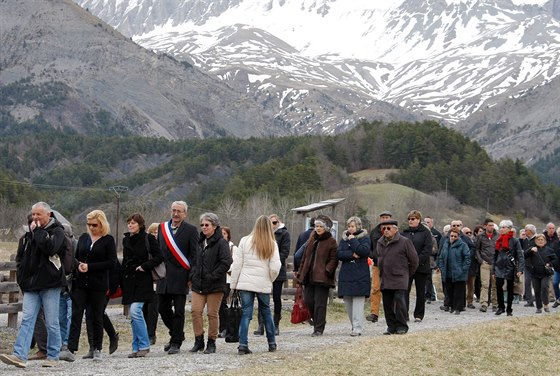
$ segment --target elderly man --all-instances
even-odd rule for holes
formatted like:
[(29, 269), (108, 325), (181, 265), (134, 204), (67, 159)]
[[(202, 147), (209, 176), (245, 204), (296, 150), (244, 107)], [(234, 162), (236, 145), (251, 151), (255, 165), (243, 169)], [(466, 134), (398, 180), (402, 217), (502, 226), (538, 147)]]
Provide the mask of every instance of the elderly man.
[[(532, 290), (532, 275), (530, 265), (526, 265), (523, 272), (524, 284), (524, 294), (526, 302), (525, 307), (534, 307), (534, 298)], [(521, 246), (524, 251), (535, 246), (536, 228), (533, 224), (527, 224), (524, 229), (525, 231), (525, 239), (520, 239)]]
[(377, 243), (376, 253), (380, 275), (381, 288), (385, 315), (387, 326), (386, 335), (395, 334), (405, 334), (408, 330), (408, 326), (407, 322), (408, 316), (406, 301), (406, 297), (408, 293), (408, 285), (410, 276), (414, 274), (419, 264), (419, 257), (411, 240), (399, 234), (397, 221), (390, 220), (381, 222), (379, 226), (383, 235)]
[[(378, 241), (383, 235), (380, 230), (379, 225), (374, 227), (370, 233), (371, 247), (371, 252), (370, 257), (373, 261), (370, 300), (370, 313), (365, 319), (374, 323), (378, 321), (379, 311), (381, 299), (380, 281), (379, 270), (376, 257), (374, 255)], [(382, 211), (379, 216), (380, 222), (391, 220), (392, 216), (392, 213), (388, 211)]]
[(61, 346), (61, 336), (59, 322), (59, 304), (61, 289), (66, 286), (65, 270), (61, 263), (64, 257), (65, 247), (64, 227), (52, 215), (52, 210), (46, 202), (38, 202), (32, 206), (32, 221), (29, 225), (31, 235), (28, 240), (20, 243), (17, 254), (18, 265), (17, 272), (17, 281), (23, 293), (23, 316), (12, 354), (0, 354), (0, 360), (4, 363), (25, 369), (35, 324), (40, 308), (43, 307), (47, 330), (47, 358), (42, 365), (46, 367), (52, 367), (57, 365)]
[(481, 290), (480, 297), (480, 312), (487, 312), (489, 300), (492, 302), (493, 309), (497, 309), (497, 297), (495, 291), (495, 281), (493, 282), (491, 275), (496, 245), (499, 235), (495, 230), (495, 226), (492, 219), (487, 218), (484, 222), (485, 231), (477, 236), (475, 243), (475, 256), (480, 265)]
[(185, 201), (174, 201), (171, 207), (171, 220), (161, 223), (158, 230), (158, 241), (163, 254), (166, 271), (166, 277), (157, 282), (156, 293), (158, 294), (159, 310), (162, 320), (169, 330), (171, 340), (163, 348), (170, 355), (179, 353), (181, 345), (185, 338), (184, 334), (185, 312), (186, 297), (188, 292), (188, 284), (190, 277), (190, 261), (194, 256), (198, 245), (199, 235), (196, 227), (186, 222), (188, 207)]

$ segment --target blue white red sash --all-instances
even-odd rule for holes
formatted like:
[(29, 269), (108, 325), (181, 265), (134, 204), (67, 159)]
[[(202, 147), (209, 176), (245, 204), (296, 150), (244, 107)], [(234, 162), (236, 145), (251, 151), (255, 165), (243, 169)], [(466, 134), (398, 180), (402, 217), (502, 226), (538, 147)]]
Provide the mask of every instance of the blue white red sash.
[(170, 221), (161, 223), (161, 231), (168, 248), (173, 255), (176, 259), (186, 270), (190, 270), (190, 264), (188, 260), (178, 245), (175, 240), (174, 235), (171, 229), (171, 219)]

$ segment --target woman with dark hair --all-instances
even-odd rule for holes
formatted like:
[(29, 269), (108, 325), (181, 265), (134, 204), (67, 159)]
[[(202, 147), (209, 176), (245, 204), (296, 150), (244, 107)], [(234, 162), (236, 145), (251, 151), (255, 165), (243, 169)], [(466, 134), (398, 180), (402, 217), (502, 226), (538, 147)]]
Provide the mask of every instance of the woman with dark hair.
[(337, 257), (342, 263), (339, 274), (338, 289), (338, 296), (343, 298), (352, 327), (351, 336), (360, 336), (363, 331), (365, 298), (369, 297), (371, 284), (370, 273), (368, 261), (371, 245), (371, 240), (366, 230), (362, 229), (362, 222), (360, 218), (352, 216), (347, 221), (347, 231), (343, 232), (342, 237), (337, 252)]
[(549, 312), (548, 300), (550, 276), (547, 275), (545, 271), (545, 266), (552, 266), (555, 259), (555, 255), (552, 249), (547, 246), (546, 238), (544, 234), (537, 234), (535, 237), (535, 246), (529, 248), (524, 251), (524, 257), (526, 261), (526, 267), (530, 269), (531, 273), (533, 289), (535, 293), (536, 313), (541, 313), (544, 305), (544, 312)]
[(78, 262), (77, 275), (76, 279), (73, 283), (72, 294), (72, 319), (68, 347), (69, 354), (65, 354), (69, 361), (74, 361), (74, 352), (78, 350), (82, 321), (86, 307), (90, 311), (92, 323), (92, 342), (93, 346), (92, 357), (94, 361), (101, 361), (101, 352), (103, 340), (103, 319), (107, 290), (109, 290), (109, 273), (115, 266), (117, 262), (116, 250), (114, 238), (109, 234), (110, 227), (104, 212), (100, 210), (94, 210), (87, 215), (87, 224), (88, 232), (81, 235), (78, 241), (76, 256)]
[[(191, 265), (192, 312), (192, 323), (195, 336), (195, 343), (189, 352), (197, 352), (203, 350), (205, 354), (216, 353), (215, 341), (218, 335), (219, 325), (219, 309), (224, 293), (226, 282), (226, 276), (232, 262), (231, 252), (227, 241), (223, 237), (218, 216), (213, 213), (205, 213), (200, 216), (200, 224), (201, 232), (197, 250)], [(203, 311), (206, 305), (208, 320), (208, 342), (204, 351)]]
[(466, 285), (471, 259), (471, 255), (468, 245), (461, 239), (459, 230), (453, 227), (449, 232), (449, 241), (442, 243), (442, 247), (437, 262), (437, 271), (442, 273), (442, 279), (445, 283), (445, 293), (449, 300), (450, 313), (458, 314), (465, 309)]
[(304, 287), (304, 300), (310, 311), (313, 320), (314, 330), (311, 336), (322, 336), (326, 323), (326, 312), (329, 293), (329, 289), (335, 287), (335, 273), (338, 265), (337, 254), (337, 243), (331, 233), (333, 223), (330, 217), (326, 215), (319, 215), (315, 221), (315, 229), (311, 234), (304, 251), (299, 269), (297, 275), (297, 279)]
[(150, 349), (150, 341), (143, 313), (144, 302), (151, 302), (155, 294), (153, 288), (153, 282), (151, 270), (164, 261), (156, 238), (152, 235), (146, 233), (145, 221), (141, 214), (136, 213), (127, 217), (127, 225), (129, 232), (124, 234), (123, 243), (123, 254), (121, 287), (123, 291), (122, 304), (130, 305), (129, 310), (132, 332), (132, 353), (127, 356), (130, 358), (145, 357)]
[(242, 238), (236, 251), (232, 267), (231, 286), (232, 290), (239, 290), (243, 311), (239, 328), (239, 341), (238, 354), (243, 355), (252, 353), (248, 346), (248, 336), (249, 324), (253, 315), (254, 298), (257, 297), (259, 313), (262, 317), (267, 338), (269, 351), (273, 353), (277, 348), (275, 337), (275, 327), (270, 308), (270, 295), (272, 291), (273, 282), (278, 276), (281, 266), (278, 246), (274, 236), (272, 221), (262, 214), (256, 221), (252, 231), (248, 236)]

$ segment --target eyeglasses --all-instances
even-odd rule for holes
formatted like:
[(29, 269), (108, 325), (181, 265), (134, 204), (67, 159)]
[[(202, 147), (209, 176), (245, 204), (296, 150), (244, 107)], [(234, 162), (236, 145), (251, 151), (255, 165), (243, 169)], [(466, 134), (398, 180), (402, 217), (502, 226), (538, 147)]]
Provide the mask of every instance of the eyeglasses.
[(93, 227), (94, 228), (98, 227), (99, 224), (93, 223), (87, 223), (88, 228), (89, 227)]
[(199, 225), (201, 226), (199, 227), (209, 227), (212, 225), (207, 223), (203, 223)]
[(471, 232), (465, 232), (466, 235), (470, 235), (473, 233)]
[(382, 228), (381, 226), (381, 231), (389, 231), (393, 228), (390, 226), (383, 226)]
[(272, 221), (273, 226), (274, 225), (277, 225), (278, 223), (278, 221)]
[(174, 209), (173, 208), (172, 213), (183, 213), (186, 211), (178, 209)]

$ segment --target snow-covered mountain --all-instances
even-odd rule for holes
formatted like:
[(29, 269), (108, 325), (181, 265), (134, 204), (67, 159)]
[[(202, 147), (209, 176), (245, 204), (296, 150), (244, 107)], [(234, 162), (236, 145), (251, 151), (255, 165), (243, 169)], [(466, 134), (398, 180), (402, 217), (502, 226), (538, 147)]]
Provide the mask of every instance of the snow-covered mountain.
[[(395, 108), (386, 104), (386, 111), (381, 110), (383, 101), (405, 109), (399, 117), (414, 119), (430, 116), (457, 128), (474, 113), (492, 107), (547, 83), (560, 75), (560, 0), (265, 0), (78, 0), (79, 4), (146, 48), (173, 55), (217, 76), (233, 88), (246, 93), (260, 103), (264, 111), (293, 133), (318, 132), (337, 132), (353, 126), (359, 118), (395, 119)], [(552, 118), (560, 116), (557, 108), (548, 108)], [(527, 161), (535, 155), (521, 156)]]

